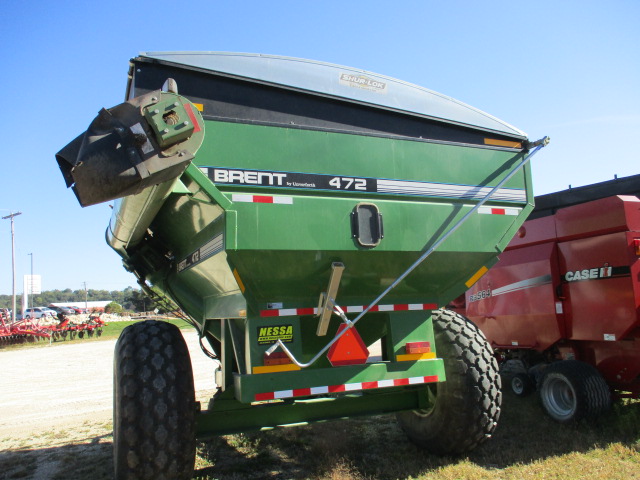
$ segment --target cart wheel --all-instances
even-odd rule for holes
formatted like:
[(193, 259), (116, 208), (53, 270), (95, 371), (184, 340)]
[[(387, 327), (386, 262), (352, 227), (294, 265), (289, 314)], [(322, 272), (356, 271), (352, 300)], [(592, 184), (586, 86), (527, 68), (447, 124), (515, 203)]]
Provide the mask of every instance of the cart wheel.
[(574, 360), (552, 362), (545, 370), (540, 382), (540, 397), (543, 407), (551, 418), (561, 423), (567, 423), (581, 419), (594, 417), (603, 413), (611, 407), (611, 397), (609, 388), (604, 379), (596, 368), (586, 363)]
[(156, 321), (145, 321), (126, 327), (119, 338), (115, 348), (114, 369), (114, 431), (113, 436), (115, 477), (120, 480), (125, 479), (183, 480), (192, 479), (195, 457), (195, 420), (196, 408), (193, 377), (188, 349), (179, 329), (172, 324)]
[(430, 452), (442, 455), (462, 453), (471, 450), (490, 437), (497, 425), (501, 409), (501, 384), (497, 362), (485, 337), (477, 327), (463, 316), (451, 311), (439, 310), (433, 316), (435, 340), (438, 357), (443, 358), (446, 377), (446, 381), (430, 385), (425, 392), (434, 407), (428, 410), (417, 410), (397, 413), (397, 417), (400, 425), (411, 441)]
[(522, 397), (527, 396), (535, 390), (535, 385), (529, 376), (525, 373), (516, 373), (512, 378), (510, 384), (512, 392), (517, 396)]

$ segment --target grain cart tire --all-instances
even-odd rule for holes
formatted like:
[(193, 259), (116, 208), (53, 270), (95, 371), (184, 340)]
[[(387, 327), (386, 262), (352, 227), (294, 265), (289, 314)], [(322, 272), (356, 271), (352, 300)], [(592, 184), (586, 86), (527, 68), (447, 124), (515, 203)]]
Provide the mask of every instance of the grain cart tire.
[(524, 397), (535, 391), (535, 385), (529, 376), (525, 373), (516, 373), (511, 379), (510, 384), (512, 392), (517, 396)]
[(170, 480), (192, 479), (195, 457), (195, 421), (196, 409), (193, 376), (188, 349), (178, 327), (165, 322), (144, 321), (125, 328), (117, 341), (114, 360), (114, 405), (113, 434), (115, 478), (119, 480)]
[(430, 385), (425, 393), (435, 401), (431, 409), (402, 412), (396, 414), (400, 425), (411, 441), (430, 452), (441, 455), (455, 455), (471, 450), (490, 437), (497, 425), (501, 409), (501, 382), (496, 361), (491, 348), (480, 330), (471, 321), (453, 311), (439, 310), (433, 316), (436, 349), (438, 357), (443, 358), (446, 377), (446, 381)]
[(574, 360), (556, 361), (546, 368), (540, 381), (539, 394), (544, 409), (551, 418), (561, 423), (567, 423), (579, 420), (583, 418), (593, 418), (603, 413), (609, 409), (611, 404), (611, 397), (609, 388), (604, 379), (596, 368), (586, 363)]

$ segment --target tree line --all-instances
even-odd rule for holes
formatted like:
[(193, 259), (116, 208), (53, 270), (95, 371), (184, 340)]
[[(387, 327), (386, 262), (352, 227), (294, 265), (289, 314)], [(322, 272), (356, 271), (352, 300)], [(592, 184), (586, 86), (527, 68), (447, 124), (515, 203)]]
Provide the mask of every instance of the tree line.
[[(128, 311), (140, 312), (152, 310), (154, 307), (150, 299), (139, 289), (135, 289), (132, 287), (128, 287), (120, 291), (114, 290), (114, 291), (90, 289), (86, 290), (72, 290), (68, 288), (64, 290), (52, 290), (44, 291), (38, 295), (32, 295), (29, 300), (29, 303), (34, 306), (46, 306), (57, 303), (76, 303), (96, 301), (109, 301), (114, 302), (122, 306), (123, 310)], [(12, 295), (0, 295), (0, 308), (12, 308)], [(18, 312), (22, 303), (22, 295), (16, 295), (16, 306)]]

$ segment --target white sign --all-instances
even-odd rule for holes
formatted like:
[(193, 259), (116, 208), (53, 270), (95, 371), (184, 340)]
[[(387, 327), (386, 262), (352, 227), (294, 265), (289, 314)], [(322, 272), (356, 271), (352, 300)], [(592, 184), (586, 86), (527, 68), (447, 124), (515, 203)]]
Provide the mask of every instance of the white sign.
[(41, 279), (41, 275), (24, 275), (24, 289), (25, 293), (32, 295), (38, 294), (42, 294)]

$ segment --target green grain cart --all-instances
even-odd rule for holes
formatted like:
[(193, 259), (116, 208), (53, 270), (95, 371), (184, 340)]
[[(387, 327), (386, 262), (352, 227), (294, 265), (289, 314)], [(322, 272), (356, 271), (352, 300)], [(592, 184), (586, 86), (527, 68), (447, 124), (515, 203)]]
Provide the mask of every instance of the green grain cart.
[(179, 306), (199, 333), (204, 352), (219, 361), (211, 363), (219, 390), (206, 407), (196, 404), (189, 355), (180, 332), (170, 324), (148, 321), (129, 326), (116, 345), (114, 391), (114, 459), (117, 478), (189, 479), (193, 472), (196, 438), (355, 416), (394, 412), (410, 439), (430, 451), (445, 454), (466, 452), (492, 435), (501, 411), (500, 381), (492, 352), (480, 331), (465, 318), (441, 308), (468, 289), (494, 262), (534, 207), (528, 159), (547, 141), (529, 142), (524, 133), (487, 114), (448, 97), (402, 81), (361, 70), (307, 60), (264, 55), (202, 52), (144, 53), (130, 62), (126, 103), (101, 111), (85, 132), (56, 155), (68, 186), (72, 186), (82, 207), (116, 199), (106, 239), (148, 293)]

